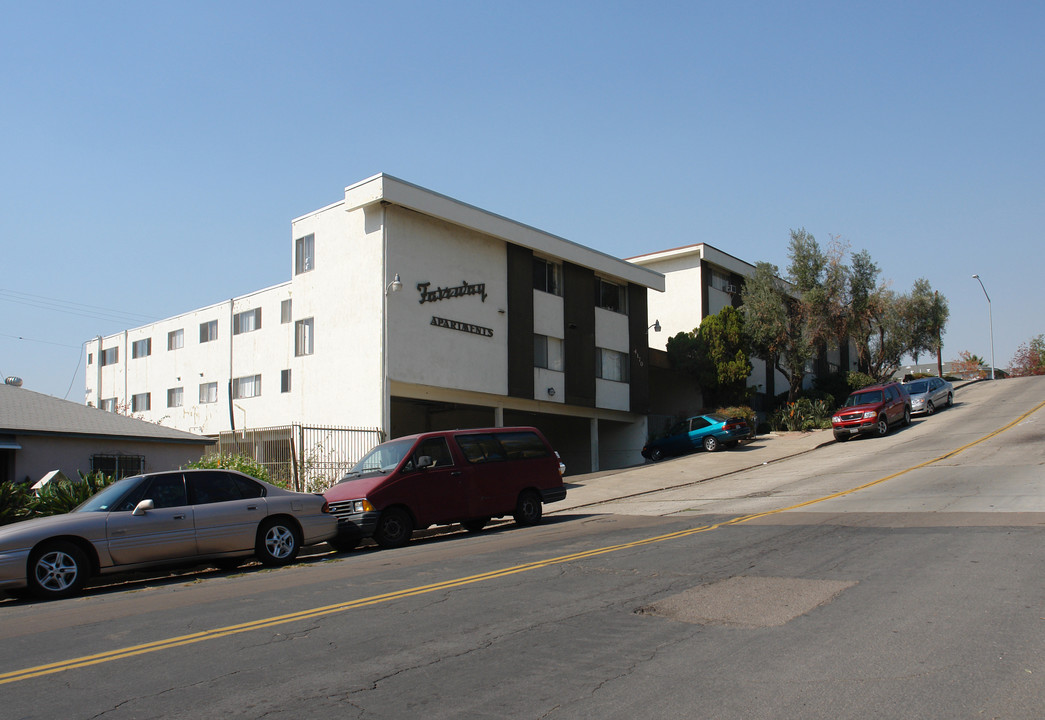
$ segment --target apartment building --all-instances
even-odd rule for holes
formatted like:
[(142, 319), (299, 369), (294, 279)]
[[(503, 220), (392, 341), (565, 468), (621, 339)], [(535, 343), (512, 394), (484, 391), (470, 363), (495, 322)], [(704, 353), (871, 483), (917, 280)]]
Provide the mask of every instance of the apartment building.
[(647, 313), (649, 297), (665, 291), (665, 278), (656, 269), (630, 263), (382, 173), (346, 188), (342, 200), (291, 221), (290, 281), (148, 325), (87, 341), (87, 403), (200, 434), (295, 423), (381, 428), (390, 437), (443, 428), (523, 424), (539, 426), (560, 451), (572, 473), (635, 464), (646, 437), (649, 400)]

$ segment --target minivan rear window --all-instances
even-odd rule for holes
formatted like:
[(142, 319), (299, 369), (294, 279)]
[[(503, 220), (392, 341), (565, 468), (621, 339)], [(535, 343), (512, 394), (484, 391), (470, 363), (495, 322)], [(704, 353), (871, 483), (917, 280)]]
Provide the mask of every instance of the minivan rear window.
[(456, 438), (457, 443), (469, 463), (493, 462), (507, 460), (519, 460), (546, 457), (550, 454), (547, 447), (535, 433), (524, 431), (502, 432), (494, 434), (481, 434), (459, 435)]

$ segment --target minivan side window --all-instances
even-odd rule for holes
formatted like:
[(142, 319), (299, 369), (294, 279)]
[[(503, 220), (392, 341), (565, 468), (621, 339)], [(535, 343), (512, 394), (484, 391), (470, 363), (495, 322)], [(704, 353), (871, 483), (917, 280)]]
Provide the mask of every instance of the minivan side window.
[(421, 442), (414, 454), (413, 459), (416, 465), (417, 460), (422, 456), (427, 456), (431, 458), (435, 461), (433, 467), (446, 467), (454, 464), (446, 439), (442, 437), (427, 438)]
[(497, 438), (490, 434), (458, 435), (455, 440), (469, 463), (480, 463), (502, 461), (506, 459), (505, 452)]
[(506, 432), (497, 434), (497, 438), (503, 447), (508, 460), (518, 460), (545, 457), (549, 455), (548, 448), (534, 432)]

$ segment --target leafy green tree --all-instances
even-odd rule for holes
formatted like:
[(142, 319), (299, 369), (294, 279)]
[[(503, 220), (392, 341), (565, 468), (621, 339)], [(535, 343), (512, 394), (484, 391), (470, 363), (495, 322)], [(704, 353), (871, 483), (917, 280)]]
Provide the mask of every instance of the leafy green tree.
[(698, 383), (704, 396), (705, 406), (741, 403), (746, 399), (747, 380), (753, 369), (750, 361), (751, 347), (745, 331), (743, 314), (728, 305), (717, 314), (703, 319), (699, 327), (690, 332), (680, 332), (668, 340), (667, 349), (669, 360), (673, 368), (686, 372)]
[(204, 457), (199, 460), (188, 463), (185, 467), (196, 469), (229, 469), (238, 471), (265, 482), (272, 482), (268, 469), (252, 457), (245, 454), (227, 455), (212, 454)]
[(778, 266), (765, 262), (759, 262), (744, 284), (742, 308), (753, 354), (765, 360), (786, 377), (789, 385), (789, 401), (794, 401), (801, 389), (807, 363), (814, 357), (814, 341), (805, 319), (802, 305), (785, 282), (778, 277), (779, 271)]
[(949, 317), (949, 308), (946, 299), (933, 289), (927, 279), (919, 278), (915, 283), (910, 294), (906, 297), (907, 326), (909, 347), (907, 352), (914, 358), (916, 365), (922, 352), (936, 355), (939, 359), (942, 349), (942, 338), (943, 330)]

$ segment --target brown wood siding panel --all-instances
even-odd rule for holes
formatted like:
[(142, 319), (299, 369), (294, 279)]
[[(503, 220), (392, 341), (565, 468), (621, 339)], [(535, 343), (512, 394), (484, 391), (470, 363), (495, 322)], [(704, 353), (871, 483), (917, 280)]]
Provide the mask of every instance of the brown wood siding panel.
[(649, 353), (647, 297), (648, 293), (645, 287), (630, 283), (628, 287), (630, 384), (630, 411), (634, 413), (649, 414)]
[(564, 345), (565, 387), (565, 402), (571, 405), (594, 407), (596, 394), (595, 371), (595, 274), (591, 269), (563, 262), (563, 290), (565, 333)]
[(507, 338), (508, 360), (508, 395), (514, 397), (534, 399), (534, 374), (533, 370), (534, 342), (533, 271), (533, 254), (530, 249), (507, 243), (507, 305), (508, 319)]

